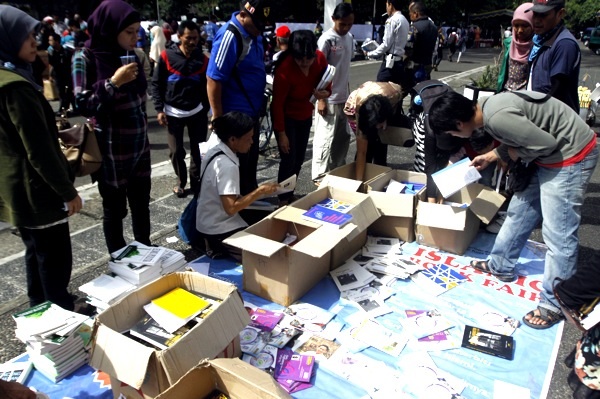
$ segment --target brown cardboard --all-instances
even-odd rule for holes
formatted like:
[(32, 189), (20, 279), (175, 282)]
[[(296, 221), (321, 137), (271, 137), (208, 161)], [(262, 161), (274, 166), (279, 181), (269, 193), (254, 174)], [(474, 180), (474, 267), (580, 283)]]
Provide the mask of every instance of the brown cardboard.
[(291, 207), (299, 209), (301, 213), (311, 208), (314, 204), (327, 198), (332, 198), (355, 205), (348, 213), (352, 215), (353, 219), (341, 229), (336, 230), (329, 228), (326, 236), (324, 236), (326, 241), (334, 244), (331, 254), (331, 269), (333, 270), (343, 264), (348, 258), (359, 250), (366, 243), (366, 232), (369, 226), (379, 218), (380, 214), (372, 200), (368, 195), (356, 192), (349, 192), (337, 187), (327, 186), (319, 189), (294, 202)]
[(416, 239), (419, 244), (431, 246), (460, 255), (464, 253), (478, 233), (480, 222), (489, 223), (505, 200), (503, 196), (488, 187), (476, 183), (467, 186), (447, 199), (449, 201), (468, 204), (468, 208), (459, 208), (448, 205), (427, 203), (424, 193), (420, 193), (417, 207), (416, 228)]
[[(328, 231), (319, 224), (301, 219), (298, 210), (289, 207), (285, 207), (263, 220), (228, 238), (224, 242), (235, 247), (242, 249), (243, 279), (244, 290), (284, 306), (288, 306), (298, 299), (309, 290), (329, 272), (331, 250), (335, 243), (328, 242), (327, 237)], [(297, 241), (291, 246), (282, 243), (287, 233), (297, 236)], [(338, 229), (337, 234), (341, 234)]]
[(247, 399), (251, 398), (272, 399), (287, 399), (291, 397), (269, 374), (239, 359), (217, 359), (203, 362), (191, 370), (171, 387), (155, 399), (203, 399), (216, 389), (225, 394), (232, 399)]
[(399, 238), (407, 242), (411, 242), (415, 240), (414, 227), (417, 196), (412, 194), (393, 194), (385, 193), (385, 189), (391, 180), (402, 181), (409, 181), (423, 184), (427, 184), (427, 176), (422, 173), (400, 170), (392, 170), (385, 174), (369, 181), (368, 186), (368, 192), (382, 216), (372, 224), (369, 230), (373, 235)]
[[(113, 376), (109, 376), (114, 399), (122, 399), (122, 397), (129, 399), (154, 399), (162, 392), (166, 389), (171, 386), (167, 381), (161, 385), (156, 380), (149, 380), (139, 389), (134, 388), (124, 383)], [(217, 355), (216, 359), (233, 359), (240, 358), (242, 355), (239, 334), (222, 352)], [(157, 371), (154, 369), (148, 372), (152, 375)], [(150, 367), (152, 368), (158, 363), (152, 363)], [(206, 362), (208, 359), (204, 359), (201, 363)]]
[[(94, 328), (92, 352), (90, 365), (137, 389), (141, 388), (148, 397), (153, 397), (174, 383), (201, 360), (207, 358), (214, 358), (230, 345), (249, 321), (249, 317), (245, 309), (240, 295), (234, 285), (192, 272), (180, 272), (167, 275), (136, 290), (97, 316)], [(143, 306), (155, 298), (177, 287), (181, 287), (222, 299), (222, 303), (208, 316), (172, 346), (165, 350), (155, 350), (120, 333), (130, 329), (145, 313)], [(239, 353), (235, 350), (227, 350), (231, 357)]]
[(329, 172), (323, 179), (320, 186), (331, 186), (348, 191), (358, 191), (362, 193), (367, 193), (367, 186), (365, 183), (386, 173), (392, 170), (391, 168), (366, 162), (365, 168), (364, 179), (361, 181), (356, 180), (356, 163), (353, 162), (337, 168)]

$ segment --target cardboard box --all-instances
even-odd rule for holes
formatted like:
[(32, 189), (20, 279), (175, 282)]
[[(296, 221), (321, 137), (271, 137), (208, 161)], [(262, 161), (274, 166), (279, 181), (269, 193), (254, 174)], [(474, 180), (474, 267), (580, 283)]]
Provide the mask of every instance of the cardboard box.
[[(234, 285), (192, 272), (180, 272), (167, 275), (136, 290), (97, 316), (94, 327), (92, 353), (90, 365), (136, 389), (141, 389), (147, 397), (154, 397), (174, 383), (203, 359), (215, 357), (230, 345), (250, 320), (239, 293)], [(181, 287), (224, 300), (214, 311), (172, 346), (165, 350), (157, 350), (134, 340), (121, 333), (128, 330), (145, 315), (143, 305), (177, 287)], [(227, 350), (231, 357), (237, 355), (236, 350)]]
[(372, 224), (369, 230), (373, 235), (399, 238), (407, 242), (411, 242), (415, 240), (415, 216), (417, 200), (417, 195), (409, 194), (394, 194), (386, 193), (385, 190), (389, 183), (392, 179), (399, 182), (406, 181), (423, 184), (427, 184), (427, 176), (422, 173), (400, 170), (393, 170), (383, 175), (371, 180), (368, 185), (368, 192), (377, 208), (382, 216)]
[[(331, 250), (336, 242), (329, 242), (327, 237), (329, 230), (322, 229), (320, 224), (311, 222), (302, 218), (298, 212), (287, 212), (292, 208), (284, 207), (261, 221), (227, 238), (224, 242), (235, 247), (242, 249), (243, 279), (243, 286), (244, 290), (276, 303), (287, 306), (293, 303), (308, 291), (329, 272)], [(287, 234), (294, 235), (298, 238), (291, 246), (282, 243)], [(284, 211), (287, 216), (281, 216)]]
[(416, 239), (419, 244), (427, 245), (460, 255), (464, 253), (478, 233), (481, 220), (488, 225), (506, 199), (501, 195), (489, 187), (474, 183), (462, 189), (446, 200), (461, 204), (467, 204), (467, 207), (461, 208), (448, 205), (427, 203), (424, 192), (420, 194), (417, 207), (416, 230)]
[(353, 162), (337, 168), (329, 172), (323, 179), (320, 186), (333, 186), (348, 191), (356, 191), (366, 193), (367, 191), (367, 183), (371, 180), (391, 171), (390, 167), (367, 163), (365, 166), (365, 172), (363, 181), (356, 180), (356, 163)]
[(332, 198), (355, 205), (348, 213), (353, 216), (352, 220), (342, 228), (337, 230), (329, 229), (329, 233), (325, 237), (325, 242), (333, 246), (331, 254), (331, 262), (330, 266), (332, 270), (338, 267), (359, 250), (365, 244), (367, 237), (367, 230), (371, 224), (379, 218), (380, 214), (370, 196), (361, 193), (346, 191), (337, 187), (325, 186), (315, 191), (296, 201), (291, 205), (300, 215), (318, 202), (328, 198)]
[(225, 394), (232, 399), (247, 399), (251, 398), (272, 399), (286, 399), (291, 397), (269, 374), (239, 359), (219, 359), (203, 362), (191, 370), (169, 389), (157, 397), (157, 399), (203, 399), (216, 389)]
[[(157, 394), (165, 390), (160, 388), (156, 384), (146, 383), (142, 388), (138, 389), (132, 387), (119, 380), (113, 376), (109, 376), (114, 399), (121, 399), (124, 397), (128, 399), (155, 399)], [(216, 356), (217, 359), (223, 358), (227, 359), (234, 358), (240, 358), (242, 355), (239, 334), (223, 351)], [(207, 362), (206, 358), (200, 362)], [(152, 395), (148, 394), (152, 391)]]

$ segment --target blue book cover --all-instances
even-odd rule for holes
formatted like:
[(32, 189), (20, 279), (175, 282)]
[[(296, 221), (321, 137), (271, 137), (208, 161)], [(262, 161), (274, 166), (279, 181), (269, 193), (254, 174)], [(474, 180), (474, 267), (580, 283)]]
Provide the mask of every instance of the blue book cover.
[(307, 211), (303, 213), (303, 216), (309, 220), (316, 221), (316, 222), (325, 223), (341, 227), (348, 223), (352, 219), (352, 215), (344, 213), (327, 208), (320, 205), (315, 205)]

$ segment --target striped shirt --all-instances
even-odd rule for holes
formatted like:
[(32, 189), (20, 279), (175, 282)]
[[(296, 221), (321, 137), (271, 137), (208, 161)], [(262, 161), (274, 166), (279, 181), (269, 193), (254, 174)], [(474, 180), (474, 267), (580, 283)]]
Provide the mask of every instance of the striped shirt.
[[(79, 50), (74, 54), (72, 62), (72, 73), (74, 85), (74, 94), (78, 98), (77, 103), (78, 108), (81, 113), (92, 117), (95, 127), (95, 131), (103, 158), (101, 170), (103, 181), (114, 187), (125, 186), (131, 177), (150, 177), (151, 170), (150, 153), (150, 147), (147, 134), (146, 95), (140, 95), (135, 89), (127, 91), (127, 84), (117, 89), (109, 83), (108, 79), (95, 82), (88, 82), (88, 72), (90, 60), (86, 50)], [(92, 92), (87, 96), (82, 93), (87, 90)]]

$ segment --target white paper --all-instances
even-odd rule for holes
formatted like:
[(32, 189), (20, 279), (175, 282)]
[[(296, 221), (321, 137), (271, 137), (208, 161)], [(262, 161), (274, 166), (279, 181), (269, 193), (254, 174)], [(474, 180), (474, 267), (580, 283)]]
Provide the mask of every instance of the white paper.
[(453, 194), (457, 192), (464, 187), (479, 180), (482, 177), (475, 167), (470, 166), (471, 161), (468, 157), (463, 159), (433, 174), (432, 177), (437, 187), (444, 198), (448, 198)]
[(406, 187), (406, 185), (397, 181), (393, 179), (391, 179), (387, 187), (385, 192), (387, 193), (394, 194), (401, 194), (402, 192)]
[(503, 399), (507, 398), (516, 399), (528, 399), (531, 397), (530, 390), (527, 388), (519, 386), (506, 382), (498, 380), (494, 380), (494, 386), (493, 399)]
[(330, 274), (333, 280), (340, 292), (349, 290), (359, 288), (367, 284), (375, 278), (373, 274), (366, 270), (353, 260), (348, 260), (341, 266), (330, 272)]

